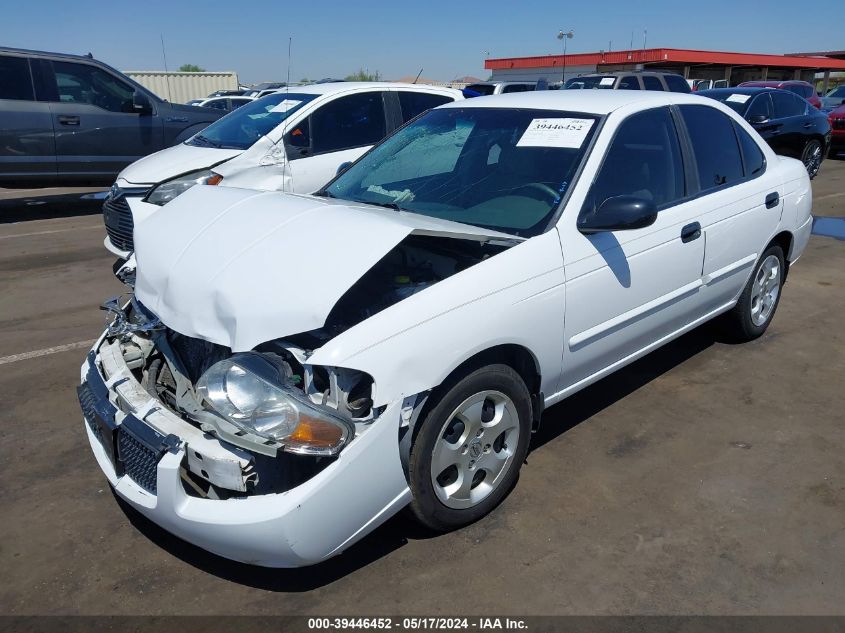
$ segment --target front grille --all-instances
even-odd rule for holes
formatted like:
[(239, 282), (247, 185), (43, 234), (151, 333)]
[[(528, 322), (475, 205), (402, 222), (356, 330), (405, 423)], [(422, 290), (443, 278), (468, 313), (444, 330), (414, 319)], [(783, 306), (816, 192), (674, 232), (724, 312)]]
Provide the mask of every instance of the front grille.
[(152, 450), (130, 434), (126, 429), (120, 428), (118, 432), (118, 454), (124, 468), (124, 474), (128, 476), (137, 484), (152, 494), (157, 494), (157, 465), (162, 453)]
[(134, 223), (131, 210), (124, 195), (121, 194), (115, 197), (109, 196), (103, 206), (103, 214), (105, 227), (110, 240), (115, 247), (124, 251), (134, 251), (133, 236)]

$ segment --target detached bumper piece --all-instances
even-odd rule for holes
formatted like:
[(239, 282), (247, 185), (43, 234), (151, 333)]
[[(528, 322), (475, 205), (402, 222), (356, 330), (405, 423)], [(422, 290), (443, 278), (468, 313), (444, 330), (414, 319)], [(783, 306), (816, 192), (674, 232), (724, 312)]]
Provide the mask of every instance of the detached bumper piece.
[(117, 408), (109, 401), (107, 388), (97, 369), (93, 365), (93, 352), (88, 358), (88, 372), (85, 380), (77, 389), (79, 401), (86, 422), (92, 433), (102, 446), (114, 469), (117, 477), (127, 476), (139, 486), (153, 495), (157, 494), (157, 465), (166, 452), (177, 450), (180, 440), (174, 435), (162, 435), (132, 415), (126, 415), (120, 422), (116, 422)]

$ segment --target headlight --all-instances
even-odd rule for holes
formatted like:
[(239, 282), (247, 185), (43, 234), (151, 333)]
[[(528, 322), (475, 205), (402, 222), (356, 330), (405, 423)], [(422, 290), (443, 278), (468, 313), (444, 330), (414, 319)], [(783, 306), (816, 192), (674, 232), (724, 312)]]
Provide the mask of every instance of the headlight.
[(164, 182), (152, 189), (144, 201), (161, 206), (176, 198), (190, 188), (198, 184), (215, 185), (222, 181), (223, 177), (209, 170), (200, 170), (183, 175), (169, 181)]
[(200, 399), (215, 412), (242, 430), (280, 442), (288, 452), (322, 455), (335, 455), (352, 437), (355, 429), (351, 423), (315, 405), (287, 383), (284, 372), (263, 355), (253, 352), (237, 354), (213, 365), (200, 377), (196, 387)]

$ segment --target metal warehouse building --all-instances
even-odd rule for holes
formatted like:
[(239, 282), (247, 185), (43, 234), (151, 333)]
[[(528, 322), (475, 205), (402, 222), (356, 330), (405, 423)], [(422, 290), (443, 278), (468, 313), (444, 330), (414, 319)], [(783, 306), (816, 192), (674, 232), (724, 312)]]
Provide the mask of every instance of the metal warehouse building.
[(822, 54), (796, 54), (786, 55), (719, 52), (665, 48), (651, 48), (605, 52), (490, 59), (485, 60), (485, 68), (492, 71), (492, 80), (523, 81), (536, 81), (542, 78), (552, 83), (589, 73), (629, 70), (651, 70), (675, 72), (689, 79), (727, 80), (729, 85), (736, 85), (744, 81), (800, 79), (813, 83), (817, 73), (823, 73), (822, 91), (826, 92), (831, 72), (845, 71), (845, 60)]

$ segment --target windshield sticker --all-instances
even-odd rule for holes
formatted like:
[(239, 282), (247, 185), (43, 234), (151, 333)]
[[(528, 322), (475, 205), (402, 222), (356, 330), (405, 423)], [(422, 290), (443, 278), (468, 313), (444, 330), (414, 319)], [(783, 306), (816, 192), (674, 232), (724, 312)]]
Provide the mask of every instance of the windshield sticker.
[(593, 119), (565, 118), (550, 118), (546, 119), (533, 119), (516, 145), (523, 147), (554, 147), (575, 149), (580, 148), (593, 124)]
[(600, 81), (600, 85), (604, 86), (609, 85), (613, 85), (615, 80), (615, 77), (602, 77)]
[(725, 100), (729, 102), (734, 102), (743, 104), (747, 102), (751, 97), (751, 95), (741, 94), (732, 94)]
[(300, 100), (285, 99), (271, 109), (270, 112), (281, 112), (283, 113), (302, 103)]

